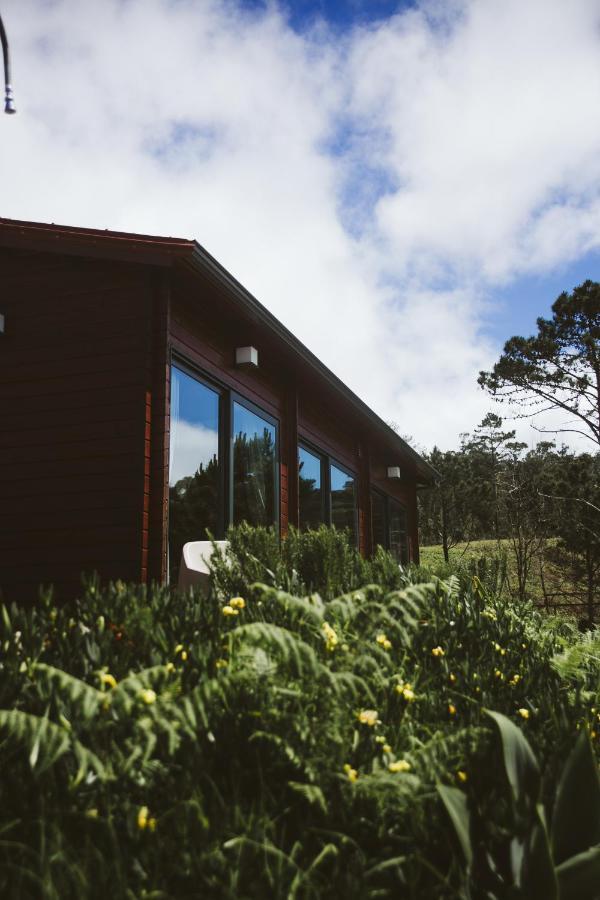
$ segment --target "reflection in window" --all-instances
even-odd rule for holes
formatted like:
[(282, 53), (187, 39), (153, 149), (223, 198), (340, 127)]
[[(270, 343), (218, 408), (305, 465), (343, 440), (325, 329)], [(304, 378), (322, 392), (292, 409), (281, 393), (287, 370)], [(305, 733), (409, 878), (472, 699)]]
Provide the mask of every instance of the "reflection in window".
[(331, 524), (340, 529), (349, 529), (352, 543), (356, 544), (356, 513), (355, 480), (352, 476), (330, 463), (331, 514)]
[(276, 454), (276, 427), (255, 413), (234, 401), (233, 411), (233, 523), (238, 524), (244, 521), (255, 526), (260, 525), (269, 526), (275, 524)]
[(299, 446), (298, 456), (299, 466), (299, 523), (301, 531), (311, 528), (318, 528), (324, 521), (324, 502), (321, 473), (321, 459), (304, 448)]
[(377, 492), (371, 492), (371, 499), (372, 523), (372, 532), (373, 550), (379, 545), (384, 548), (387, 547), (386, 522), (386, 500), (384, 496)]
[(207, 539), (207, 529), (214, 535), (218, 528), (219, 492), (219, 394), (173, 365), (171, 378), (170, 449), (169, 474), (169, 575), (171, 583), (177, 582), (183, 544), (189, 541)]
[(408, 563), (408, 550), (407, 517), (404, 508), (390, 500), (389, 503), (389, 529), (390, 551), (397, 561), (403, 564)]

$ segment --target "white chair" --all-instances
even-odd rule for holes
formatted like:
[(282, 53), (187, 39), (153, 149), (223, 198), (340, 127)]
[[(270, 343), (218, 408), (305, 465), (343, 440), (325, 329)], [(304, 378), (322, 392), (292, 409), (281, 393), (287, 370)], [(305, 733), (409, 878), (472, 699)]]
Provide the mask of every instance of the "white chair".
[(210, 573), (209, 562), (216, 546), (219, 550), (224, 551), (228, 545), (228, 541), (203, 541), (187, 542), (183, 547), (179, 573), (178, 586), (179, 590), (186, 590), (192, 587), (200, 587), (203, 594), (208, 592)]

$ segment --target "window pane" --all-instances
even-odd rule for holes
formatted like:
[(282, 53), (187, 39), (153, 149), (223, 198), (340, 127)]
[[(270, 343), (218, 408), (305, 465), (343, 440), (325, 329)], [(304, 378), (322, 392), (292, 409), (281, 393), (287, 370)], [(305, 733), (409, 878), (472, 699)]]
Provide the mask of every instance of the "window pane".
[(171, 583), (177, 582), (183, 544), (189, 541), (207, 539), (206, 529), (216, 535), (218, 524), (219, 500), (219, 394), (177, 368), (172, 366), (171, 389), (171, 413), (169, 483), (169, 570)]
[(245, 521), (252, 525), (273, 525), (275, 521), (276, 449), (276, 427), (242, 405), (233, 402), (233, 521), (235, 525)]
[(387, 549), (386, 529), (385, 498), (380, 494), (372, 491), (371, 496), (372, 524), (372, 528), (373, 550), (379, 545)]
[(408, 548), (407, 519), (405, 510), (400, 506), (390, 501), (390, 550), (399, 563), (406, 564), (408, 561)]
[(298, 453), (299, 463), (299, 515), (301, 531), (310, 528), (316, 528), (324, 522), (323, 495), (321, 479), (321, 459), (300, 446)]
[(331, 463), (330, 468), (331, 492), (331, 521), (333, 525), (340, 529), (346, 528), (350, 530), (352, 543), (356, 543), (356, 520), (355, 511), (356, 507), (355, 494), (355, 478), (339, 469)]

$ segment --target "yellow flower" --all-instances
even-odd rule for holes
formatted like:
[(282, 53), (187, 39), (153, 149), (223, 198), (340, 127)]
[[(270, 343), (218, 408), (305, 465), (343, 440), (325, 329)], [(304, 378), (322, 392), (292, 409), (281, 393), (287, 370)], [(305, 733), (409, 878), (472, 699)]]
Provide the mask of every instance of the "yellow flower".
[(504, 680), (504, 676), (500, 669), (495, 669), (494, 674), (496, 678), (498, 678), (502, 680)]
[(385, 744), (386, 742), (386, 737), (383, 735), (377, 735), (375, 738), (375, 742), (378, 744)]
[(389, 639), (385, 639), (387, 640), (382, 644), (384, 650), (388, 650), (388, 651), (392, 648), (392, 644), (390, 640)]
[(457, 711), (455, 706), (453, 703), (449, 703), (448, 706), (448, 712), (451, 716), (455, 715)]
[(484, 610), (481, 615), (491, 620), (492, 621), (496, 621), (497, 617), (494, 611), (489, 610)]
[(454, 673), (450, 673), (448, 677), (449, 681), (453, 684), (455, 683), (457, 679), (455, 674)]
[(329, 623), (325, 621), (322, 625), (321, 629), (326, 642), (326, 649), (329, 651), (333, 651), (338, 643), (338, 638), (337, 634), (335, 630)]
[(186, 661), (188, 657), (187, 651), (183, 650), (181, 652), (181, 659), (182, 661)]
[(350, 764), (346, 763), (343, 768), (345, 773), (346, 773), (348, 778), (352, 783), (356, 782), (358, 778), (358, 774), (357, 770), (351, 767)]
[(392, 747), (388, 744), (387, 743), (383, 745), (383, 752), (389, 754), (392, 752)]
[(222, 669), (228, 666), (228, 661), (224, 659), (220, 658), (216, 660), (215, 667), (218, 669)]
[(235, 609), (239, 609), (240, 610), (245, 608), (245, 600), (241, 597), (235, 597), (230, 600), (229, 605)]
[(230, 605), (225, 605), (222, 609), (222, 614), (226, 616), (236, 616), (239, 614), (239, 610), (235, 609)]
[(530, 713), (528, 709), (524, 708), (519, 708), (517, 711), (520, 716), (524, 719), (526, 720), (530, 718)]
[(139, 809), (137, 817), (137, 824), (139, 829), (143, 830), (147, 828), (149, 823), (149, 811), (147, 806), (144, 806)]
[(445, 654), (445, 652), (441, 646), (436, 646), (438, 647), (433, 648), (431, 652), (434, 657), (443, 657)]
[(506, 654), (506, 650), (500, 646), (497, 642), (492, 642), (495, 650), (504, 656)]
[(464, 783), (468, 780), (468, 776), (466, 772), (461, 770), (459, 770), (456, 774), (459, 782)]
[(156, 830), (157, 821), (155, 817), (149, 817), (147, 824), (148, 828), (152, 833)]
[(415, 700), (415, 696), (414, 692), (410, 683), (400, 683), (395, 686), (396, 692), (401, 695), (406, 702), (411, 702)]
[(173, 662), (169, 661), (166, 665), (166, 671), (170, 673), (172, 673), (175, 669)]
[(392, 647), (392, 643), (387, 637), (384, 633), (381, 633), (376, 636), (376, 642), (384, 649), (389, 651)]
[(100, 681), (103, 686), (108, 685), (112, 689), (117, 688), (117, 682), (115, 678), (109, 673), (100, 673)]
[(521, 678), (522, 677), (518, 674), (514, 674), (510, 680), (509, 679), (509, 684), (513, 686), (517, 685)]
[(398, 760), (389, 764), (388, 768), (390, 772), (395, 773), (402, 772), (406, 772), (410, 770), (411, 766), (409, 762), (405, 760)]
[(175, 654), (176, 655), (180, 653), (183, 649), (183, 645), (182, 644), (178, 644), (175, 648), (174, 652)]
[(361, 711), (358, 716), (359, 723), (372, 727), (377, 726), (379, 719), (377, 711), (369, 709)]
[(156, 700), (157, 696), (154, 690), (150, 689), (145, 689), (139, 693), (139, 697), (145, 704), (149, 705), (153, 704)]

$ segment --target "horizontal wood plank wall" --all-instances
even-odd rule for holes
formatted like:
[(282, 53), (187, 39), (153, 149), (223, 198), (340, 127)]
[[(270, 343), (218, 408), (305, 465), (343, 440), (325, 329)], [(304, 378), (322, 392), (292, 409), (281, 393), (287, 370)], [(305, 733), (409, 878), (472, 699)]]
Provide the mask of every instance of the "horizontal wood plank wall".
[(5, 334), (0, 336), (0, 590), (5, 598), (34, 599), (39, 584), (55, 584), (59, 599), (79, 591), (80, 573), (98, 570), (102, 578), (140, 579), (144, 576), (143, 532), (148, 526), (148, 511), (143, 509), (145, 445), (150, 436), (150, 423), (145, 420), (146, 362), (147, 358), (150, 268), (57, 255), (0, 249), (0, 311), (5, 317)]

